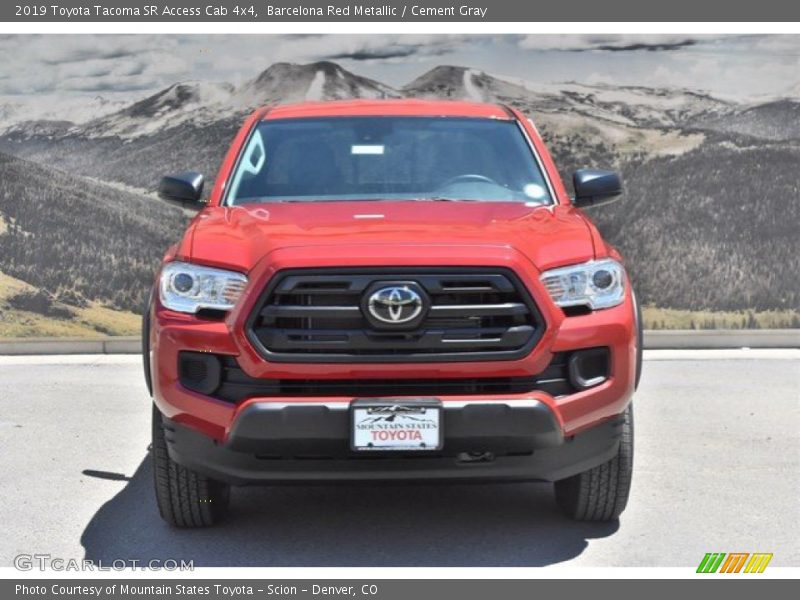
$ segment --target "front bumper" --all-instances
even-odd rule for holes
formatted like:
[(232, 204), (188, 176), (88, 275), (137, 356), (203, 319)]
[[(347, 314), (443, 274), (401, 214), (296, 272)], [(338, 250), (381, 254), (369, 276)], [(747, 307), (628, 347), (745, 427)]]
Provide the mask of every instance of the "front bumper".
[[(254, 365), (249, 357), (242, 353), (226, 321), (207, 322), (161, 309), (157, 304), (152, 314), (151, 337), (151, 361), (154, 401), (165, 417), (197, 430), (223, 444), (244, 409), (252, 402), (269, 403), (350, 402), (355, 396), (300, 395), (289, 398), (280, 395), (256, 394), (240, 402), (227, 402), (188, 389), (181, 385), (178, 367), (180, 353), (185, 350), (235, 356), (246, 376), (267, 381), (279, 379), (316, 380), (408, 380), (412, 381), (472, 377), (521, 377), (538, 375), (546, 370), (555, 353), (595, 347), (607, 347), (610, 353), (609, 377), (604, 383), (576, 393), (555, 396), (545, 393), (512, 393), (472, 395), (435, 395), (445, 402), (505, 401), (510, 404), (534, 398), (547, 406), (559, 422), (564, 436), (571, 436), (623, 412), (633, 394), (636, 368), (636, 341), (633, 304), (630, 295), (622, 305), (591, 314), (564, 319), (548, 331), (546, 337), (530, 355), (521, 360), (483, 363), (344, 365), (272, 364), (262, 361)], [(395, 391), (392, 396), (403, 395)]]
[(236, 485), (349, 481), (445, 480), (449, 481), (490, 480), (498, 481), (559, 480), (606, 462), (617, 453), (622, 420), (613, 418), (570, 438), (564, 438), (560, 423), (549, 407), (539, 400), (531, 399), (525, 402), (474, 402), (466, 404), (444, 403), (443, 417), (444, 443), (441, 451), (404, 453), (390, 452), (359, 454), (349, 449), (349, 403), (282, 404), (252, 403), (240, 413), (225, 442), (216, 441), (189, 427), (168, 419), (163, 420), (169, 455), (177, 463), (215, 479)]

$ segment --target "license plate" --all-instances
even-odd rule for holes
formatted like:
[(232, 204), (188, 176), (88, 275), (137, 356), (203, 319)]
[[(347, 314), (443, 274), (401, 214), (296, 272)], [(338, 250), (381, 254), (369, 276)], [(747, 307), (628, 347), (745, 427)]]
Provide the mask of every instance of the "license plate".
[(351, 422), (352, 426), (351, 443), (352, 449), (358, 451), (427, 451), (441, 449), (442, 443), (441, 403), (435, 399), (406, 400), (378, 399), (354, 400), (351, 406)]

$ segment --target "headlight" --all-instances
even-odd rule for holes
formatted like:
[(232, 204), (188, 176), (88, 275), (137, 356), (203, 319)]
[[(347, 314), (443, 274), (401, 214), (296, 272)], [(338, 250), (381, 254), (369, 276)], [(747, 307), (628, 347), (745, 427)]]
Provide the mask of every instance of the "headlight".
[(608, 308), (621, 304), (624, 299), (624, 269), (620, 263), (610, 259), (605, 259), (572, 266), (554, 269), (544, 272), (540, 278), (554, 302), (561, 307), (579, 306), (584, 305), (594, 309)]
[(160, 301), (167, 308), (178, 312), (195, 313), (200, 309), (231, 310), (247, 285), (247, 277), (240, 273), (181, 262), (170, 262), (162, 269), (160, 280)]

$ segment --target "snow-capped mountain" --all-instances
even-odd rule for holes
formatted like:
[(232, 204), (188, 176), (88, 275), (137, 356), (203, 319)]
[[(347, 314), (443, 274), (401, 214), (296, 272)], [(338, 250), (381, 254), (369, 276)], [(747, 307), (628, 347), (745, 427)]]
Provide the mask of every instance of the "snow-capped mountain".
[(430, 70), (399, 89), (353, 73), (332, 62), (322, 61), (308, 64), (276, 63), (240, 86), (214, 82), (180, 82), (144, 98), (116, 92), (113, 96), (51, 98), (29, 97), (0, 98), (0, 134), (59, 136), (65, 134), (92, 137), (131, 139), (150, 135), (183, 125), (203, 126), (235, 117), (260, 105), (271, 103), (357, 98), (418, 97), (503, 102), (522, 109), (543, 122), (557, 121), (562, 129), (577, 120), (588, 119), (598, 129), (704, 129), (777, 139), (798, 137), (798, 109), (800, 98), (792, 96), (792, 89), (784, 99), (766, 98), (761, 102), (744, 105), (693, 90), (576, 83), (541, 83), (460, 66), (443, 65)]
[(352, 98), (375, 98), (396, 97), (400, 94), (388, 86), (354, 74), (331, 62), (318, 62), (304, 65), (278, 62), (238, 88), (228, 83), (200, 82), (182, 82), (169, 87), (120, 110), (89, 122), (72, 132), (92, 137), (117, 137), (128, 139), (149, 135), (186, 124), (205, 125), (235, 116), (262, 105), (277, 102), (295, 102), (309, 100), (326, 100)]
[[(614, 156), (614, 161), (661, 156), (678, 156), (701, 145), (711, 131), (716, 135), (740, 134), (771, 139), (799, 138), (796, 101), (774, 101), (754, 106), (740, 105), (696, 91), (574, 83), (544, 84), (460, 66), (438, 66), (398, 89), (350, 72), (330, 61), (306, 64), (277, 63), (237, 87), (222, 82), (179, 82), (145, 98), (133, 98), (123, 107), (89, 102), (90, 109), (73, 110), (70, 102), (54, 103), (50, 119), (28, 120), (0, 130), (0, 151), (49, 164), (64, 170), (147, 189), (153, 188), (166, 162), (178, 168), (200, 168), (211, 177), (218, 166), (222, 152), (247, 112), (258, 106), (278, 102), (355, 98), (422, 97), (501, 102), (520, 109), (534, 120), (556, 152), (581, 162), (599, 162), (602, 156)], [(97, 110), (93, 119), (84, 119), (88, 110)]]
[(642, 127), (667, 127), (684, 126), (700, 116), (715, 116), (731, 112), (733, 104), (701, 93), (685, 90), (613, 86), (605, 84), (593, 85), (574, 83), (544, 84), (457, 66), (439, 66), (424, 74), (402, 88), (403, 94), (412, 96), (508, 102), (538, 113), (561, 113), (578, 114), (627, 126)]
[(23, 123), (46, 122), (67, 124), (79, 124), (118, 111), (131, 104), (136, 97), (132, 98), (130, 94), (116, 93), (112, 96), (101, 95), (89, 96), (85, 95), (75, 96), (36, 95), (18, 96), (0, 96), (0, 132), (16, 127), (20, 127)]
[(240, 105), (250, 107), (271, 102), (290, 102), (355, 98), (377, 98), (396, 97), (400, 95), (396, 90), (379, 82), (354, 74), (331, 62), (323, 61), (302, 65), (290, 63), (276, 63), (237, 90), (236, 97)]
[(230, 112), (230, 102), (234, 89), (232, 85), (225, 83), (203, 82), (183, 82), (172, 85), (155, 94), (138, 101), (118, 111), (92, 120), (74, 130), (90, 137), (103, 137), (116, 136), (124, 138), (150, 134), (177, 126), (187, 121), (193, 121), (199, 123), (215, 121), (221, 114)]
[(402, 88), (404, 95), (416, 97), (433, 98), (466, 99), (477, 101), (490, 101), (505, 96), (526, 96), (529, 92), (524, 87), (504, 82), (481, 71), (460, 66), (442, 65), (431, 70), (418, 77)]

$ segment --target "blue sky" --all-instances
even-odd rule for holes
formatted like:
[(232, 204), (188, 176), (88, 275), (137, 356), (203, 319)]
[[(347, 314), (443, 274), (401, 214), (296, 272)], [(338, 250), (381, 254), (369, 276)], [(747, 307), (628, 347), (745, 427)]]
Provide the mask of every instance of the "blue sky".
[(764, 96), (800, 95), (800, 35), (707, 36), (673, 35), (463, 35), (373, 35), (236, 36), (76, 35), (0, 36), (0, 54), (15, 58), (0, 62), (0, 95), (90, 94), (142, 96), (178, 81), (195, 80), (227, 81), (237, 84), (256, 75), (275, 61), (302, 62), (333, 60), (352, 71), (398, 87), (438, 64), (464, 65), (492, 72), (548, 83), (564, 81), (687, 88), (745, 101)]

